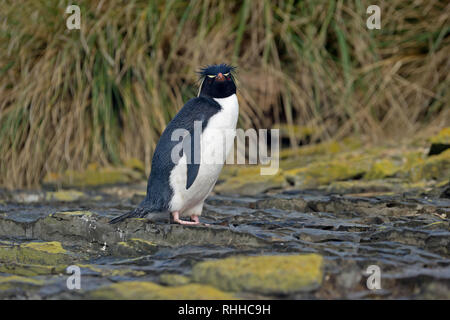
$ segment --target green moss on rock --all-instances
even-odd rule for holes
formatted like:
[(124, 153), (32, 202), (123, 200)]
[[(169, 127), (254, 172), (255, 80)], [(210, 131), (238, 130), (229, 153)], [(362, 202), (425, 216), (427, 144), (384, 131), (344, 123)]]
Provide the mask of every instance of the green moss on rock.
[(31, 277), (40, 275), (44, 275), (59, 274), (64, 273), (67, 265), (48, 266), (44, 265), (23, 264), (17, 263), (2, 263), (0, 266), (0, 272), (5, 273), (27, 277)]
[(94, 272), (98, 273), (102, 276), (104, 277), (115, 276), (132, 276), (137, 277), (144, 276), (146, 273), (143, 271), (138, 270), (134, 270), (130, 268), (113, 268), (106, 266), (98, 266), (90, 264), (76, 264), (81, 268), (85, 268), (89, 269)]
[[(288, 185), (280, 169), (276, 175), (261, 175), (261, 167), (257, 166), (235, 166), (235, 168), (228, 170), (225, 175), (221, 175), (220, 179), (226, 181), (215, 186), (214, 191), (221, 194), (230, 194), (253, 195), (263, 193), (269, 190), (282, 188)], [(234, 169), (234, 175), (230, 177), (230, 171)]]
[(429, 139), (431, 143), (450, 144), (450, 127), (445, 127), (447, 128), (443, 128), (439, 133)]
[(294, 139), (298, 142), (306, 142), (310, 141), (313, 136), (319, 136), (320, 132), (314, 127), (303, 126), (295, 125), (283, 124), (279, 124), (281, 125), (277, 125), (277, 126), (280, 131), (279, 130), (280, 137), (285, 139), (289, 139), (293, 138)]
[(22, 245), (22, 248), (27, 248), (46, 253), (53, 254), (61, 254), (66, 253), (66, 250), (62, 247), (61, 243), (56, 241), (51, 241), (53, 242), (33, 242), (27, 243)]
[(53, 266), (68, 263), (71, 259), (64, 248), (62, 247), (60, 242), (52, 241), (54, 242), (33, 242), (17, 245), (5, 242), (0, 243), (0, 261), (5, 262), (25, 264), (49, 265)]
[(27, 277), (25, 277), (14, 275), (10, 275), (12, 276), (0, 276), (0, 290), (4, 290), (15, 289), (18, 287), (22, 287), (39, 286), (44, 284), (44, 281)]
[(44, 184), (49, 185), (61, 186), (65, 188), (76, 187), (90, 187), (123, 183), (128, 183), (140, 180), (143, 178), (142, 173), (126, 167), (120, 168), (113, 167), (99, 168), (96, 164), (92, 164), (84, 171), (78, 171), (68, 170), (61, 174), (57, 174), (53, 173), (47, 174), (43, 181)]
[(433, 136), (430, 140), (431, 144), (429, 152), (429, 155), (434, 155), (439, 154), (446, 150), (450, 148), (450, 127), (449, 127), (442, 129), (437, 135)]
[(149, 254), (153, 253), (157, 250), (157, 246), (154, 242), (142, 239), (136, 238), (132, 238), (126, 241), (118, 242), (116, 246), (112, 249), (114, 253), (120, 256), (138, 256), (144, 254)]
[(170, 286), (174, 286), (185, 285), (189, 283), (190, 281), (191, 280), (187, 277), (182, 275), (176, 274), (171, 274), (165, 273), (160, 276), (159, 281), (163, 284)]
[(52, 214), (52, 216), (92, 216), (93, 213), (89, 211), (64, 211), (62, 212), (57, 212)]
[(347, 155), (336, 159), (326, 160), (313, 162), (305, 167), (298, 168), (289, 170), (284, 173), (289, 181), (297, 186), (308, 187), (314, 187), (322, 185), (326, 185), (334, 181), (349, 180), (362, 177), (367, 172), (369, 167), (368, 158), (360, 155)]
[(143, 162), (136, 158), (129, 158), (131, 159), (127, 159), (124, 163), (125, 166), (134, 170), (138, 171), (142, 173), (145, 173), (145, 167), (143, 163)]
[(195, 282), (206, 283), (226, 291), (239, 292), (243, 291), (267, 294), (285, 294), (316, 289), (321, 285), (323, 276), (323, 260), (321, 256), (316, 254), (306, 254), (308, 255), (270, 256), (239, 256), (218, 260), (201, 262), (194, 266), (192, 273), (192, 277)]
[(60, 190), (62, 191), (51, 192), (47, 192), (45, 196), (45, 200), (48, 201), (56, 201), (69, 202), (78, 200), (84, 197), (85, 194), (82, 192), (74, 190)]
[(365, 179), (369, 180), (380, 179), (394, 176), (395, 174), (401, 170), (401, 167), (391, 159), (385, 158), (386, 159), (382, 159), (375, 161), (369, 170), (364, 176)]
[(416, 159), (415, 163), (411, 164), (409, 169), (404, 173), (409, 179), (410, 181), (415, 182), (422, 180), (428, 180), (432, 179), (440, 181), (443, 180), (449, 180), (450, 176), (450, 149), (449, 149), (437, 155), (429, 156), (430, 157)]
[(143, 300), (221, 300), (235, 299), (232, 295), (228, 294), (210, 286), (197, 284), (190, 284), (172, 287), (166, 287), (150, 282), (141, 282), (134, 281), (130, 282), (124, 282), (116, 283), (106, 287), (91, 292), (91, 297), (97, 299), (123, 299), (128, 300), (132, 299)]

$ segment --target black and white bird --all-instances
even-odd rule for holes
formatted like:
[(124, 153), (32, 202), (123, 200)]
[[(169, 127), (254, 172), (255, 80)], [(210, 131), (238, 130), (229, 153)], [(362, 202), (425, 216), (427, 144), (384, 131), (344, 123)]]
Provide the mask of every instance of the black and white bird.
[[(233, 72), (235, 68), (226, 64), (221, 64), (204, 67), (199, 73), (201, 82), (198, 97), (189, 100), (170, 122), (162, 134), (154, 152), (145, 200), (134, 210), (111, 220), (112, 224), (131, 217), (144, 217), (150, 214), (166, 213), (171, 214), (174, 222), (181, 224), (198, 224), (205, 200), (215, 185), (227, 157), (233, 146), (239, 112), (239, 108)], [(182, 140), (182, 147), (179, 153), (180, 139), (174, 139), (181, 132), (188, 132), (190, 139)], [(181, 219), (181, 217), (189, 217), (190, 221)]]

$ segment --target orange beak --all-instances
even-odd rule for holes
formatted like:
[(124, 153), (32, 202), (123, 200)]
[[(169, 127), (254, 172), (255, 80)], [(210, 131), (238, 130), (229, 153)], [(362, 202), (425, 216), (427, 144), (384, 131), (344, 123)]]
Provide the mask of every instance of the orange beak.
[(220, 73), (216, 76), (216, 80), (219, 81), (224, 81), (225, 79), (224, 75), (221, 73)]

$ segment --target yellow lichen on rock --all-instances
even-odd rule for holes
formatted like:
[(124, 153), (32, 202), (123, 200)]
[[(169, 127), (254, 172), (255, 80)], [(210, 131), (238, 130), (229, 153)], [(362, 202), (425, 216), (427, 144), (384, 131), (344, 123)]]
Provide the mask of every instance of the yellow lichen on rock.
[(38, 285), (43, 284), (43, 282), (44, 281), (31, 278), (13, 275), (11, 276), (0, 276), (0, 283), (16, 282), (20, 282), (33, 284)]
[(53, 266), (67, 263), (72, 260), (65, 250), (59, 242), (54, 241), (52, 242), (31, 242), (19, 245), (8, 243), (4, 243), (0, 244), (0, 261), (7, 262), (25, 264), (50, 265)]
[(130, 238), (132, 239), (128, 239), (130, 240), (128, 241), (135, 242), (146, 245), (154, 247), (155, 245), (156, 247), (156, 243), (153, 242), (148, 240), (137, 238)]
[(0, 276), (0, 290), (5, 290), (14, 289), (18, 287), (19, 286), (36, 286), (43, 285), (45, 281), (26, 277), (25, 277), (14, 275), (10, 275), (12, 276)]
[(129, 168), (136, 170), (143, 173), (145, 172), (145, 167), (143, 163), (143, 162), (136, 158), (130, 158), (124, 161), (124, 165)]
[(114, 253), (123, 256), (138, 256), (144, 254), (149, 254), (156, 251), (158, 246), (154, 242), (138, 238), (132, 238), (125, 241), (118, 242), (116, 246), (112, 249)]
[[(292, 149), (280, 151), (281, 159), (280, 166), (284, 171), (284, 175), (289, 183), (301, 188), (311, 188), (328, 186), (344, 181), (355, 182), (359, 181), (380, 180), (393, 177), (390, 187), (385, 189), (393, 189), (400, 190), (409, 183), (416, 183), (422, 181), (438, 181), (450, 179), (449, 164), (449, 151), (444, 149), (435, 154), (427, 156), (423, 146), (404, 150), (391, 147), (372, 146), (364, 147), (358, 141), (350, 139), (349, 141), (343, 141), (336, 145), (336, 149), (331, 148), (333, 142), (327, 142), (300, 148), (296, 151)], [(449, 128), (444, 128), (439, 135), (431, 140), (435, 142), (446, 143)], [(299, 157), (300, 153), (304, 155)]]
[(296, 138), (301, 139), (311, 136), (314, 134), (318, 134), (319, 133), (317, 128), (310, 126), (311, 127), (305, 126), (294, 125), (284, 124), (279, 124), (274, 126), (280, 131), (280, 136), (288, 136), (292, 133)]
[(88, 264), (76, 264), (81, 268), (86, 268), (98, 273), (105, 277), (112, 276), (137, 276), (137, 277), (146, 275), (144, 271), (135, 270), (128, 268), (117, 268), (99, 267), (94, 265)]
[(413, 163), (409, 166), (408, 170), (404, 171), (406, 175), (412, 182), (416, 182), (422, 180), (427, 180), (432, 179), (440, 181), (443, 180), (450, 180), (450, 149), (447, 150), (437, 155), (433, 155), (425, 158), (418, 159)]
[(230, 294), (219, 290), (210, 286), (198, 284), (189, 284), (180, 286), (168, 287), (163, 286), (150, 282), (144, 282), (133, 281), (129, 282), (122, 282), (113, 284), (109, 286), (98, 289), (91, 292), (91, 298), (99, 299), (152, 300), (221, 300), (236, 299)]
[(320, 255), (314, 254), (308, 254), (306, 255), (292, 255), (284, 256), (280, 255), (264, 256), (243, 256), (231, 257), (219, 260), (201, 262), (194, 266), (192, 273), (192, 277), (195, 282), (208, 284), (226, 291), (239, 292), (243, 291), (270, 294), (285, 294), (315, 289), (321, 285), (323, 276), (323, 259)]
[(91, 187), (95, 186), (116, 184), (137, 181), (143, 178), (142, 172), (139, 172), (130, 168), (124, 167), (110, 167), (100, 168), (95, 164), (90, 164), (86, 170), (82, 171), (78, 171), (68, 170), (61, 174), (57, 174), (51, 173), (46, 175), (43, 181), (44, 184), (66, 187)]
[(18, 288), (16, 287), (25, 287), (27, 288), (31, 286), (39, 286), (44, 284), (44, 281), (27, 277), (24, 277), (16, 275), (12, 275), (10, 276), (0, 276), (0, 290), (3, 291), (13, 289), (13, 290)]
[(51, 241), (53, 242), (33, 242), (27, 243), (22, 245), (23, 248), (28, 248), (53, 254), (59, 254), (66, 253), (66, 250), (62, 247), (61, 243), (56, 241)]
[(165, 273), (160, 276), (159, 281), (164, 284), (170, 286), (174, 286), (185, 285), (189, 283), (190, 281), (191, 280), (187, 277), (182, 275), (176, 274), (171, 274)]
[(365, 179), (370, 180), (376, 179), (380, 179), (393, 176), (398, 172), (401, 170), (401, 166), (397, 165), (392, 159), (384, 158), (385, 159), (381, 159), (374, 162), (369, 170), (364, 176)]
[(361, 155), (345, 154), (341, 156), (341, 157), (329, 160), (315, 161), (304, 167), (289, 170), (284, 173), (289, 181), (297, 186), (308, 187), (314, 187), (322, 185), (326, 185), (334, 181), (349, 180), (363, 176), (368, 171), (369, 165), (368, 160), (369, 158)]
[(120, 246), (128, 248), (130, 248), (131, 250), (132, 246), (130, 244), (124, 241), (120, 241), (122, 242), (118, 242), (117, 245)]
[(221, 194), (230, 194), (253, 195), (264, 192), (268, 190), (281, 188), (287, 185), (287, 183), (284, 177), (281, 169), (274, 175), (261, 175), (261, 166), (243, 166), (245, 167), (235, 166), (237, 167), (228, 169), (226, 174), (230, 175), (230, 171), (234, 169), (234, 177), (220, 176), (226, 181), (215, 186), (214, 191)]
[(439, 133), (435, 135), (430, 138), (430, 142), (433, 144), (450, 144), (450, 127), (445, 127), (447, 128), (443, 128)]
[(73, 190), (59, 190), (61, 191), (51, 192), (47, 192), (45, 196), (45, 200), (50, 201), (58, 201), (69, 202), (78, 200), (84, 196), (84, 193), (79, 191)]
[(17, 263), (0, 263), (0, 272), (5, 273), (22, 276), (30, 277), (40, 275), (60, 274), (65, 272), (67, 265), (48, 266), (44, 265), (25, 264)]
[(88, 211), (63, 211), (61, 212), (57, 212), (52, 214), (52, 216), (64, 215), (73, 216), (92, 216), (92, 212)]

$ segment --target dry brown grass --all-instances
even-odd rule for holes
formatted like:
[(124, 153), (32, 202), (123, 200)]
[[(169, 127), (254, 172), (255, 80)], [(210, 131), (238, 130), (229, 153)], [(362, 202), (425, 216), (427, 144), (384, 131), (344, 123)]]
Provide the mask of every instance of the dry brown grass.
[(167, 123), (187, 99), (196, 95), (197, 78), (195, 71), (206, 63), (231, 62), (238, 66), (239, 90), (241, 110), (240, 125), (245, 128), (252, 126), (262, 128), (276, 127), (279, 122), (314, 127), (313, 141), (356, 134), (364, 136), (375, 142), (388, 138), (400, 139), (427, 130), (433, 131), (449, 125), (450, 45), (450, 4), (446, 1), (415, 1), (395, 0), (382, 3), (382, 30), (368, 30), (365, 25), (368, 1), (220, 1), (77, 1), (82, 10), (81, 31), (68, 31), (65, 26), (65, 1), (42, 0), (38, 1), (4, 1), (0, 3), (0, 185), (12, 188), (36, 185), (47, 172), (84, 168), (89, 163), (118, 164), (125, 159), (135, 157), (149, 163), (158, 138)]

